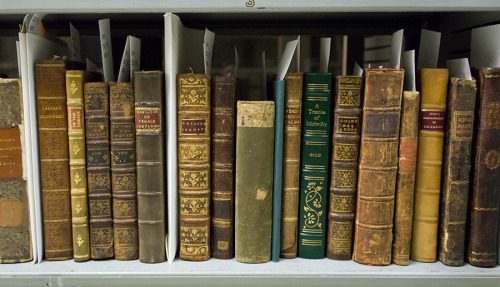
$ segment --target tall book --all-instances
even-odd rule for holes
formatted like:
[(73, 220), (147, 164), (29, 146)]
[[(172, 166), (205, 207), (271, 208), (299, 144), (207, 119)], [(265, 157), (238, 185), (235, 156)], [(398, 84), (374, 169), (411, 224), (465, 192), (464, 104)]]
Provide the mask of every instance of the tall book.
[(283, 161), (282, 196), (280, 244), (280, 256), (283, 258), (295, 258), (297, 254), (298, 224), (298, 212), (300, 181), (300, 162), (301, 132), (303, 81), (303, 73), (287, 73), (285, 77), (285, 96), (284, 119), (283, 144)]
[(136, 147), (137, 163), (137, 192), (138, 214), (139, 260), (146, 263), (157, 263), (166, 261), (165, 242), (165, 219), (165, 197), (164, 138), (163, 104), (164, 92), (164, 74), (160, 71), (143, 71), (134, 73), (135, 109)]
[(25, 140), (24, 133), (23, 103), (22, 98), (21, 83), (21, 79), (0, 79), (0, 191), (0, 263), (17, 263), (29, 261), (33, 260), (32, 249), (29, 209), (28, 184), (26, 154), (27, 144)]
[(363, 77), (357, 76), (336, 76), (334, 124), (334, 129), (332, 139), (332, 157), (329, 214), (329, 218), (327, 242), (327, 257), (331, 259), (340, 260), (350, 260), (352, 257), (352, 247), (355, 213), (355, 209), (358, 168), (359, 147), (361, 126), (361, 107), (363, 95)]
[(137, 194), (136, 183), (136, 153), (135, 130), (135, 103), (134, 88), (132, 83), (123, 83), (111, 82), (109, 87), (110, 91), (110, 140), (111, 162), (111, 177), (113, 200), (113, 215), (114, 249), (115, 259), (122, 260), (132, 260), (138, 258)]
[(66, 64), (63, 60), (35, 60), (35, 76), (38, 117), (38, 127), (40, 154), (41, 187), (43, 207), (43, 226), (45, 253), (45, 260), (65, 260), (73, 258), (71, 201), (68, 138), (67, 113), (66, 103), (67, 99), (66, 92), (66, 80), (65, 76)]
[(356, 217), (353, 259), (359, 263), (377, 265), (387, 265), (391, 263), (391, 258), (393, 231), (393, 219), (397, 172), (401, 102), (404, 74), (404, 70), (388, 69), (366, 69), (365, 87), (363, 111), (363, 120), (361, 136), (357, 201), (356, 206)]
[(211, 143), (211, 149), (212, 162), (211, 173), (212, 179), (211, 183), (212, 193), (211, 243), (212, 253), (212, 257), (222, 259), (228, 259), (234, 257), (234, 171), (235, 149), (235, 114), (237, 86), (237, 79), (233, 76), (230, 75), (221, 77), (212, 77), (212, 111), (211, 130), (212, 134)]
[(471, 153), (474, 125), (474, 115), (476, 96), (476, 85), (475, 80), (469, 80), (462, 78), (450, 78), (450, 87), (447, 103), (446, 128), (444, 151), (444, 157), (441, 193), (439, 231), (439, 259), (443, 264), (451, 266), (460, 266), (464, 264), (465, 252), (465, 234), (467, 217), (469, 190), (469, 183), (471, 167)]
[(495, 267), (497, 257), (497, 232), (499, 216), (500, 178), (499, 168), (500, 164), (500, 92), (500, 68), (480, 68), (478, 78), (479, 84), (476, 123), (476, 143), (470, 208), (469, 238), (467, 256), (467, 260), (471, 265), (481, 267)]
[(448, 69), (441, 69), (430, 68), (428, 69), (421, 69), (421, 95), (420, 118), (417, 159), (417, 167), (415, 188), (414, 209), (410, 258), (415, 261), (426, 262), (436, 262), (437, 240), (439, 209), (439, 205), (441, 182), (441, 173), (443, 149), (445, 122), (446, 103), (448, 80)]
[(89, 208), (90, 249), (91, 259), (105, 259), (114, 257), (112, 205), (110, 162), (109, 129), (109, 83), (103, 82), (89, 82), (84, 84), (85, 112), (86, 145), (87, 169), (88, 200)]
[(330, 115), (332, 102), (331, 97), (332, 77), (331, 73), (304, 73), (304, 89), (303, 112), (301, 169), (299, 214), (298, 257), (314, 259), (325, 257), (325, 248), (327, 207), (327, 198), (329, 166), (330, 120)]
[(236, 156), (235, 197), (235, 256), (237, 261), (247, 263), (261, 263), (270, 261), (271, 255), (272, 213), (273, 179), (274, 137), (275, 111), (275, 104), (271, 101), (237, 101)]
[(210, 155), (210, 136), (211, 76), (207, 74), (192, 74), (177, 74), (178, 124), (178, 159), (179, 189), (179, 203), (180, 243), (179, 258), (185, 260), (202, 261), (210, 258)]
[(394, 234), (392, 262), (398, 265), (409, 265), (413, 213), (414, 193), (416, 169), (418, 134), (418, 127), (420, 99), (420, 95), (418, 91), (404, 91), (403, 93), (399, 145), (399, 154), (395, 204), (394, 225)]

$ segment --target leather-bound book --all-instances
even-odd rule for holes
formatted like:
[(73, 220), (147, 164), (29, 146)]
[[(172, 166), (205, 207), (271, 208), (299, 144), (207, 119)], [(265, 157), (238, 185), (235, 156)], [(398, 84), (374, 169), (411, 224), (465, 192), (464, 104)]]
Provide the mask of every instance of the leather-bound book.
[(211, 169), (212, 173), (212, 208), (211, 229), (212, 240), (211, 244), (212, 250), (212, 257), (222, 259), (228, 259), (234, 257), (234, 170), (235, 148), (235, 111), (237, 87), (237, 79), (233, 76), (230, 75), (222, 77), (212, 77), (212, 118), (211, 125), (212, 131), (211, 147), (212, 165)]
[(0, 192), (0, 263), (18, 263), (32, 260), (32, 251), (30, 221), (30, 215), (28, 193), (28, 186), (29, 182), (26, 167), (26, 152), (28, 145), (25, 140), (24, 131), (23, 105), (20, 79), (0, 79)]
[(89, 82), (84, 84), (85, 113), (86, 146), (88, 195), (89, 213), (90, 245), (91, 259), (105, 259), (114, 257), (112, 206), (110, 167), (109, 124), (109, 83), (103, 82)]
[(135, 114), (137, 169), (137, 192), (138, 214), (139, 258), (140, 262), (151, 263), (165, 262), (166, 258), (165, 247), (165, 197), (164, 138), (163, 106), (164, 92), (164, 74), (160, 71), (142, 71), (134, 73), (135, 109)]
[(423, 262), (435, 262), (437, 251), (437, 240), (439, 209), (439, 205), (441, 182), (441, 173), (443, 149), (445, 121), (446, 103), (448, 80), (448, 69), (421, 69), (421, 94), (420, 117), (417, 159), (417, 167), (415, 187), (414, 208), (410, 257), (411, 260)]
[(327, 237), (327, 257), (331, 259), (340, 260), (350, 260), (352, 257), (352, 246), (355, 214), (359, 148), (361, 125), (361, 107), (363, 95), (363, 77), (359, 76), (336, 76), (334, 124), (332, 140), (332, 156), (329, 211), (328, 236)]
[(355, 233), (353, 253), (353, 259), (359, 263), (375, 265), (387, 265), (391, 263), (392, 255), (393, 222), (398, 156), (400, 116), (404, 71), (392, 69), (367, 69), (366, 71), (362, 129), (361, 136), (356, 213)]
[(271, 255), (272, 215), (273, 181), (274, 137), (275, 111), (275, 104), (271, 101), (237, 101), (236, 155), (235, 202), (235, 256), (237, 261), (247, 263), (261, 263), (270, 261)]
[(500, 68), (496, 68), (481, 68), (477, 78), (479, 82), (476, 121), (475, 159), (474, 163), (470, 210), (469, 237), (467, 253), (467, 260), (471, 265), (481, 267), (496, 267), (497, 251), (497, 232), (499, 216), (500, 176), (500, 91)]
[(399, 155), (396, 192), (394, 222), (394, 233), (392, 262), (398, 265), (408, 265), (409, 263), (413, 215), (414, 192), (417, 154), (419, 109), (420, 103), (420, 95), (418, 91), (404, 91), (403, 94), (399, 146)]
[(298, 212), (300, 181), (300, 161), (301, 133), (303, 73), (287, 73), (285, 77), (285, 97), (284, 120), (283, 143), (283, 164), (282, 169), (283, 173), (282, 186), (281, 232), (280, 245), (280, 256), (283, 258), (293, 258), (297, 257), (298, 221)]
[(111, 82), (109, 87), (110, 89), (110, 139), (111, 161), (111, 177), (113, 201), (114, 254), (116, 259), (121, 260), (130, 260), (138, 258), (137, 194), (136, 185), (136, 157), (135, 124), (134, 118), (135, 112), (134, 88), (132, 83), (123, 83)]
[(65, 260), (73, 258), (71, 201), (68, 138), (67, 114), (66, 103), (67, 99), (66, 92), (66, 80), (65, 76), (66, 64), (63, 60), (35, 60), (35, 76), (38, 117), (38, 122), (40, 157), (41, 185), (43, 208), (44, 251), (46, 260)]
[(471, 152), (474, 127), (474, 114), (476, 98), (476, 85), (475, 80), (469, 80), (461, 78), (450, 78), (450, 88), (447, 103), (446, 128), (442, 181), (440, 209), (439, 238), (439, 259), (443, 264), (451, 266), (460, 266), (464, 264), (465, 252), (465, 235), (468, 205), (470, 172), (471, 168)]
[(178, 120), (178, 153), (179, 197), (180, 246), (179, 257), (184, 260), (201, 261), (210, 259), (210, 196), (211, 188), (210, 177), (210, 131), (211, 123), (210, 119), (211, 101), (211, 76), (207, 74), (192, 74), (177, 74)]

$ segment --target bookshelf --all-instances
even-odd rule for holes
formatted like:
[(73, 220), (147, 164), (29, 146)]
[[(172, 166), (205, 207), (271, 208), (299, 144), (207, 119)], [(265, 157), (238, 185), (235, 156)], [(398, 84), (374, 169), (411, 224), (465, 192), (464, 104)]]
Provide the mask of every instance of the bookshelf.
[[(3, 1), (0, 22), (0, 36), (17, 36), (17, 24), (22, 22), (25, 13), (48, 13), (44, 21), (53, 34), (67, 36), (69, 30), (57, 26), (70, 20), (81, 25), (80, 31), (83, 36), (95, 33), (94, 26), (98, 19), (111, 18), (114, 37), (121, 37), (130, 34), (163, 37), (163, 13), (172, 12), (178, 14), (185, 25), (194, 28), (209, 27), (219, 35), (295, 35), (299, 34), (330, 35), (349, 35), (354, 39), (376, 34), (389, 34), (404, 27), (408, 43), (418, 43), (418, 31), (422, 28), (435, 29), (443, 32), (442, 59), (460, 57), (467, 53), (471, 28), (482, 25), (500, 23), (500, 2), (496, 0), (481, 0), (477, 1), (415, 0), (402, 1), (392, 0), (363, 0), (350, 2), (334, 0), (243, 0), (193, 1), (171, 0), (167, 1), (153, 0), (139, 2), (131, 0), (114, 1), (106, 0), (76, 1), (70, 5), (65, 0), (54, 0), (46, 1), (27, 0), (23, 1)], [(204, 262), (189, 262), (176, 259), (173, 263), (145, 264), (136, 261), (123, 261), (111, 260), (76, 263), (71, 261), (13, 264), (0, 264), (0, 286), (70, 286), (93, 285), (109, 286), (140, 285), (146, 286), (173, 285), (233, 286), (237, 284), (272, 286), (300, 285), (329, 286), (336, 284), (344, 286), (399, 286), (403, 284), (409, 286), (431, 285), (436, 286), (498, 286), (500, 279), (500, 267), (490, 268), (478, 268), (467, 265), (458, 268), (448, 267), (440, 263), (423, 263), (411, 262), (409, 266), (390, 265), (385, 267), (367, 266), (350, 261), (314, 260), (294, 259), (255, 265), (238, 263), (234, 260), (220, 260), (214, 259)]]

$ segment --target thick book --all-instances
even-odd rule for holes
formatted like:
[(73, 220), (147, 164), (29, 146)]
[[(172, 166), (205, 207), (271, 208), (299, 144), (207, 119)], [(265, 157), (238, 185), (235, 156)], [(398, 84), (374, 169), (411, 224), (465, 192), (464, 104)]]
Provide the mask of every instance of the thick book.
[(365, 88), (363, 110), (363, 119), (361, 136), (356, 213), (355, 232), (353, 252), (353, 258), (357, 263), (376, 265), (387, 265), (391, 263), (393, 231), (393, 219), (396, 185), (400, 123), (400, 116), (404, 71), (395, 69), (366, 69)]
[(137, 208), (136, 169), (135, 115), (135, 103), (134, 88), (132, 83), (123, 83), (111, 82), (109, 87), (110, 99), (110, 142), (111, 164), (111, 172), (113, 215), (114, 249), (114, 253), (115, 259), (122, 260), (132, 260), (138, 258), (138, 241)]
[(303, 89), (303, 73), (287, 73), (285, 77), (285, 96), (284, 119), (283, 144), (282, 188), (281, 223), (280, 256), (283, 258), (295, 258), (297, 254), (298, 224), (298, 212), (300, 181), (300, 160), (301, 138), (302, 101)]
[(237, 78), (231, 75), (220, 77), (212, 77), (212, 90), (211, 131), (212, 135), (211, 142), (211, 150), (212, 162), (211, 173), (212, 179), (211, 183), (212, 195), (211, 239), (212, 257), (222, 259), (228, 259), (234, 257), (234, 171), (235, 149), (235, 114), (237, 90)]
[(0, 79), (0, 201), (0, 263), (17, 263), (30, 261), (33, 259), (32, 250), (28, 188), (29, 184), (26, 167), (27, 163), (26, 158), (26, 154), (27, 144), (24, 135), (24, 129), (23, 104), (21, 83), (21, 79)]
[(140, 262), (151, 263), (163, 262), (166, 260), (165, 243), (166, 226), (165, 219), (165, 170), (164, 165), (165, 159), (164, 128), (163, 106), (164, 92), (164, 74), (160, 71), (142, 71), (134, 73), (135, 109), (137, 185), (138, 222), (139, 256)]
[(500, 175), (499, 169), (500, 165), (500, 92), (500, 68), (481, 68), (477, 78), (479, 82), (476, 119), (475, 157), (473, 171), (473, 178), (470, 201), (470, 209), (467, 260), (471, 265), (481, 267), (494, 267), (497, 263), (497, 233), (499, 217)]
[(325, 257), (326, 221), (327, 214), (329, 163), (329, 152), (332, 97), (332, 75), (328, 73), (305, 73), (304, 76), (302, 140), (301, 172), (299, 214), (298, 256), (302, 258), (316, 259)]
[(335, 86), (335, 98), (334, 127), (332, 139), (332, 156), (331, 173), (329, 215), (327, 242), (327, 257), (331, 259), (340, 260), (350, 260), (352, 257), (352, 246), (355, 214), (359, 151), (361, 124), (361, 116), (363, 93), (363, 77), (359, 76), (337, 76)]
[(68, 141), (66, 81), (65, 75), (66, 63), (62, 60), (35, 60), (35, 77), (38, 114), (38, 127), (40, 155), (40, 167), (42, 200), (44, 244), (45, 260), (65, 260), (73, 258), (72, 221), (70, 187), (69, 152)]
[(210, 259), (210, 193), (211, 189), (210, 180), (210, 135), (211, 83), (211, 76), (207, 74), (192, 74), (177, 74), (178, 132), (178, 171), (180, 241), (179, 257), (183, 260), (201, 261)]
[(446, 103), (448, 80), (448, 69), (421, 69), (421, 97), (419, 130), (417, 160), (417, 166), (414, 201), (414, 212), (412, 228), (412, 235), (410, 256), (411, 260), (423, 262), (435, 262), (437, 253), (437, 240), (439, 209), (439, 204), (441, 184), (441, 175), (445, 122)]
[(237, 110), (235, 184), (235, 256), (237, 261), (247, 263), (261, 263), (270, 261), (271, 257), (272, 213), (273, 180), (274, 136), (275, 112), (275, 104), (271, 101), (237, 101)]
[(418, 91), (403, 91), (399, 146), (399, 155), (395, 205), (393, 250), (392, 261), (398, 265), (409, 265), (413, 212), (414, 194), (416, 167), (418, 136), (418, 127), (420, 100), (420, 95)]
[(90, 247), (91, 259), (105, 259), (114, 257), (112, 205), (110, 162), (109, 129), (109, 83), (103, 82), (86, 82), (84, 86), (85, 110), (86, 150), (86, 157), (89, 215)]

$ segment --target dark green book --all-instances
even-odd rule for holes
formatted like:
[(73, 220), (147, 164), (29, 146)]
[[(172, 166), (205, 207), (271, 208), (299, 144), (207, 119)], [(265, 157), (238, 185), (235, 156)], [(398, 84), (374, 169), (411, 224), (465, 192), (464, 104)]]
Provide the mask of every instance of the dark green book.
[(325, 257), (325, 247), (328, 187), (330, 128), (332, 97), (331, 93), (332, 81), (332, 73), (305, 73), (304, 78), (304, 92), (302, 138), (301, 173), (300, 192), (299, 219), (298, 256), (302, 258), (316, 259)]

